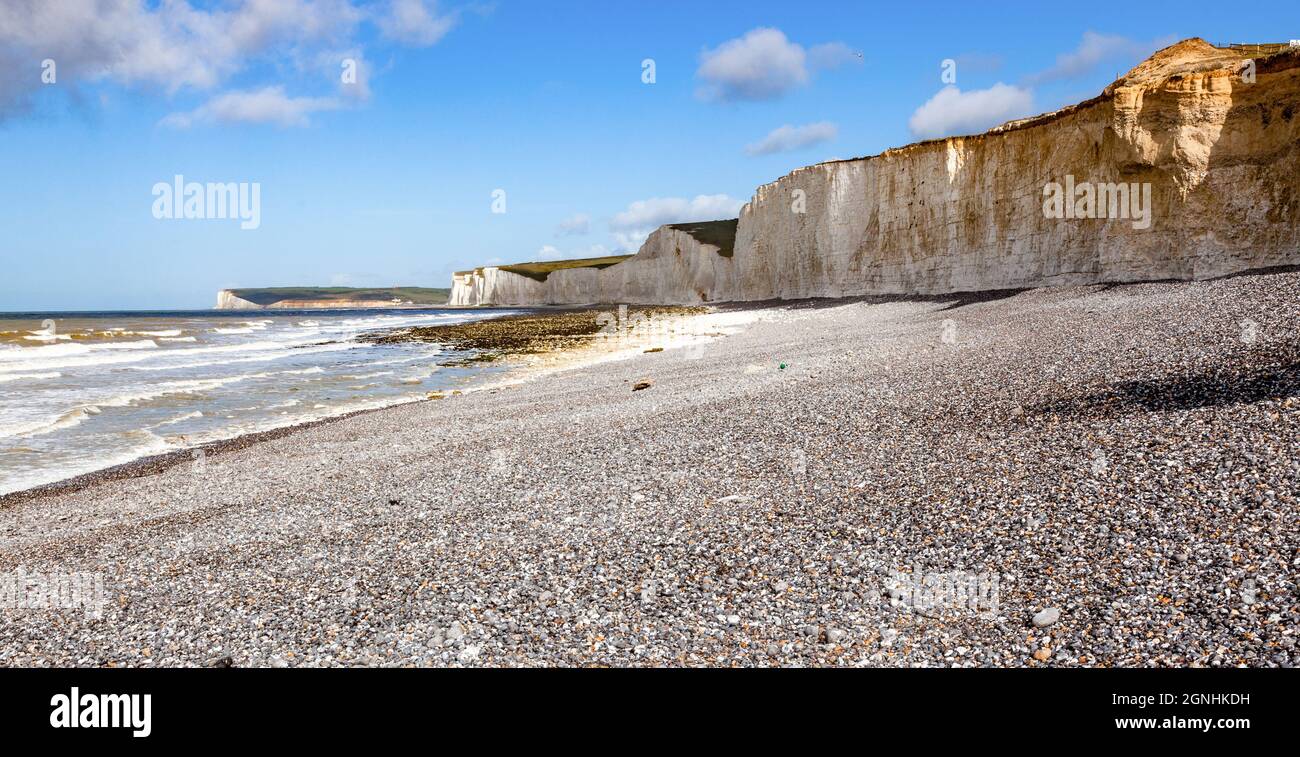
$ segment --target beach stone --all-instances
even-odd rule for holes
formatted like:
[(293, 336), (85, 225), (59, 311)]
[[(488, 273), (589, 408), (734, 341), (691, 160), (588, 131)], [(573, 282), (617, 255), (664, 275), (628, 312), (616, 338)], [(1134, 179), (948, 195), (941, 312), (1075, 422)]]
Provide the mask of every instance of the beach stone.
[(1052, 607), (1045, 609), (1034, 615), (1032, 622), (1035, 627), (1041, 628), (1045, 628), (1054, 624), (1060, 619), (1060, 612), (1059, 608)]

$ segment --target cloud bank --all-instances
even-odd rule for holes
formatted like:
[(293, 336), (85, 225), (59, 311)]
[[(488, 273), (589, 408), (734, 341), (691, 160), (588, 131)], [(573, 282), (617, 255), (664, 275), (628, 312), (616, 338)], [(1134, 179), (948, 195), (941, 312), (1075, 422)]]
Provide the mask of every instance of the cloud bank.
[[(50, 58), (57, 66), (57, 84), (69, 86), (105, 82), (172, 95), (183, 91), (210, 92), (263, 63), (268, 70), (308, 73), (350, 102), (365, 100), (369, 92), (366, 68), (360, 67), (354, 88), (340, 88), (340, 61), (365, 59), (355, 39), (362, 24), (372, 24), (385, 38), (404, 45), (427, 46), (438, 42), (456, 24), (456, 15), (440, 13), (435, 0), (387, 0), (365, 4), (352, 0), (246, 0), (222, 4), (180, 0), (147, 3), (141, 0), (7, 0), (0, 4), (0, 67), (14, 75), (0, 78), (0, 118), (17, 115), (30, 107), (32, 94), (40, 85), (40, 62)], [(302, 125), (306, 113), (327, 109), (321, 98), (284, 95), (282, 82), (265, 82), (213, 96), (199, 109), (167, 117), (168, 124), (195, 123), (210, 116), (213, 123), (240, 112), (269, 115), (256, 122)]]
[(842, 43), (828, 43), (814, 46), (811, 50), (789, 40), (782, 30), (771, 28), (757, 28), (736, 39), (725, 42), (715, 49), (703, 51), (697, 77), (703, 82), (696, 94), (703, 100), (720, 102), (769, 100), (777, 98), (810, 82), (813, 70), (834, 68), (856, 60), (858, 56)]
[(909, 120), (909, 128), (915, 137), (925, 139), (962, 134), (974, 134), (1013, 119), (1031, 114), (1034, 109), (1033, 95), (1030, 90), (999, 83), (987, 89), (964, 92), (954, 85), (946, 86), (915, 111)]
[(829, 122), (819, 122), (802, 126), (785, 125), (773, 130), (763, 139), (746, 147), (745, 152), (753, 157), (795, 150), (833, 140), (838, 136), (838, 126)]

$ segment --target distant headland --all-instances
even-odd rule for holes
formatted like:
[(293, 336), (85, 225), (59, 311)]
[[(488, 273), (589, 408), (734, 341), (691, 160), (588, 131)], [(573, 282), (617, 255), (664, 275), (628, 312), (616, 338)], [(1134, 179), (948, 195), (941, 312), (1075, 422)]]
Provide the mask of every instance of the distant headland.
[(216, 309), (227, 310), (298, 309), (381, 308), (425, 307), (443, 305), (448, 301), (450, 290), (446, 288), (404, 287), (380, 288), (313, 287), (224, 289), (218, 293)]

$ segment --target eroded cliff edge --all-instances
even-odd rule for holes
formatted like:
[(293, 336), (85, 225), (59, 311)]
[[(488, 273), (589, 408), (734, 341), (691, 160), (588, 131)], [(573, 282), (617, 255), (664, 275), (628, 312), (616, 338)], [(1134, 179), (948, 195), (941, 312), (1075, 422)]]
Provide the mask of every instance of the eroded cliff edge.
[[(1248, 270), (1300, 263), (1300, 50), (1290, 49), (1257, 59), (1192, 38), (1160, 51), (1091, 100), (1052, 113), (1004, 125), (985, 134), (923, 142), (869, 157), (808, 166), (760, 188), (741, 212), (731, 257), (702, 253), (695, 237), (667, 226), (654, 233), (634, 258), (599, 271), (574, 271), (536, 286), (515, 283), (512, 273), (485, 274), (453, 286), (452, 303), (513, 305), (609, 302), (688, 304), (716, 301), (888, 294), (931, 294), (1025, 287), (1167, 279), (1204, 279)], [(1045, 210), (1045, 188), (1052, 185), (1132, 188), (1144, 217), (1121, 213), (1093, 196), (1092, 217), (1053, 217)]]
[(541, 280), (513, 273), (500, 267), (487, 267), (454, 274), (450, 306), (497, 305), (572, 305), (606, 303), (693, 305), (724, 300), (730, 297), (735, 289), (732, 249), (736, 231), (735, 219), (702, 223), (664, 226), (652, 233), (635, 256), (608, 267), (577, 267), (551, 271)]

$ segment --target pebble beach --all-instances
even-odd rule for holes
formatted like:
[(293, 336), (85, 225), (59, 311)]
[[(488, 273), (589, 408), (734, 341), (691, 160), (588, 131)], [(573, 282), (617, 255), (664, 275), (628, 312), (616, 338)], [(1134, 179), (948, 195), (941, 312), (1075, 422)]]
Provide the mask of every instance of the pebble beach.
[[(878, 298), (725, 305), (689, 315), (700, 338), (685, 347), (651, 329), (618, 353), (584, 354), (473, 391), (358, 414), (68, 486), (0, 498), (0, 573), (100, 575), (104, 590), (101, 610), (0, 608), (0, 665), (157, 666), (1217, 666), (1294, 667), (1300, 608), (1300, 272), (1287, 270), (1202, 282), (1073, 287), (921, 299)], [(951, 586), (968, 580), (979, 600), (932, 591), (925, 602), (910, 588)]]

